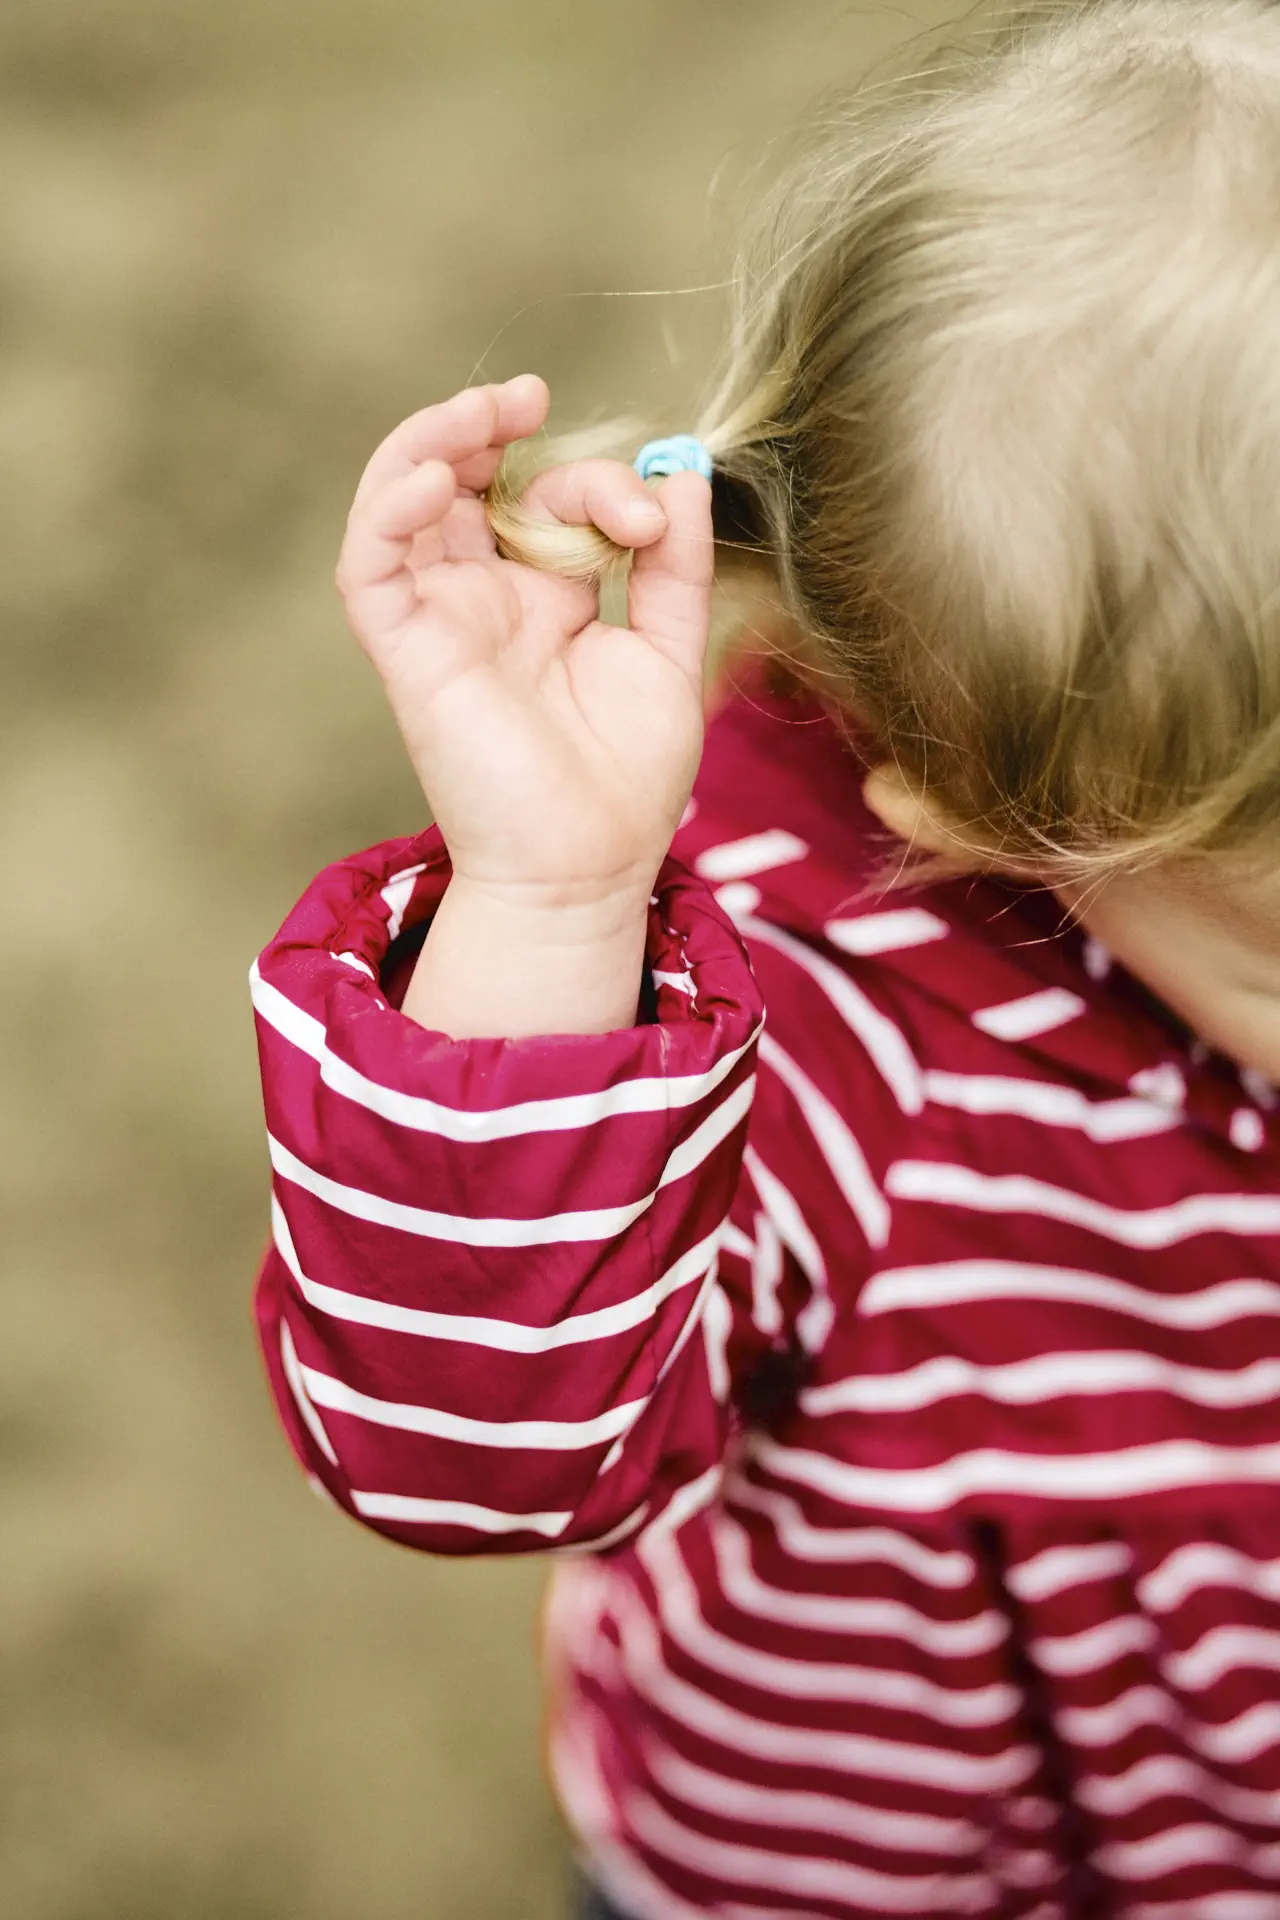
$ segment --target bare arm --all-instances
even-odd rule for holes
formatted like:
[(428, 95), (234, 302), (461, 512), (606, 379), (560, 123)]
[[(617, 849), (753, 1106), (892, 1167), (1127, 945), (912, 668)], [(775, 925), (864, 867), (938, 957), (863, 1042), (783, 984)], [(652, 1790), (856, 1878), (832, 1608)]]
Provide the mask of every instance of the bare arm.
[(557, 909), (530, 909), (468, 890), (453, 881), (431, 926), (401, 1009), (421, 1025), (457, 1038), (518, 1037), (556, 1033), (602, 1034), (635, 1024), (647, 930), (645, 911), (624, 900)]

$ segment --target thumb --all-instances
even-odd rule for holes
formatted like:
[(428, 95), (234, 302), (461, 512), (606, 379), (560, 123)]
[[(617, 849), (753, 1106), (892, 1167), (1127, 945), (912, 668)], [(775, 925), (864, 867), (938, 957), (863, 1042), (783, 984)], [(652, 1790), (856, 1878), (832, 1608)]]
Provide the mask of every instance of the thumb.
[(666, 530), (660, 539), (636, 552), (628, 582), (628, 620), (632, 629), (656, 643), (694, 675), (700, 675), (708, 637), (714, 561), (710, 485), (696, 473), (680, 472), (665, 479), (657, 489), (657, 498), (666, 515)]

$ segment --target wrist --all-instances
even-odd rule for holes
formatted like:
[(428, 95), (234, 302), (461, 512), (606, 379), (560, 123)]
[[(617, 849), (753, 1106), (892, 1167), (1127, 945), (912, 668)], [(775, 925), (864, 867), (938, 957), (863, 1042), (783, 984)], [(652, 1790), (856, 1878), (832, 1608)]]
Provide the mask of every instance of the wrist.
[(495, 934), (553, 950), (607, 944), (630, 936), (646, 923), (657, 867), (652, 872), (619, 874), (606, 880), (496, 882), (455, 869), (440, 906), (456, 916), (465, 913), (473, 924), (490, 926)]
[(649, 888), (629, 885), (604, 895), (593, 889), (498, 888), (455, 874), (433, 919), (402, 1010), (421, 1024), (456, 1038), (519, 1038), (542, 1034), (603, 1033), (631, 1026), (636, 1021), (646, 939)]

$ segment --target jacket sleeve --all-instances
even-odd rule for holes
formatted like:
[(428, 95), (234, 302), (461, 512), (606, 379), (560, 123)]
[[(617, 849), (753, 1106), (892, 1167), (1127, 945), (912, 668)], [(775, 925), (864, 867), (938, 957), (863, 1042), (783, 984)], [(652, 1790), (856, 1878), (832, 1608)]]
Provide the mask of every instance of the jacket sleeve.
[(609, 1035), (455, 1041), (410, 1022), (394, 1005), (406, 947), (432, 914), (448, 880), (447, 856), (435, 831), (334, 865), (315, 882), (251, 971), (273, 1177), (273, 1239), (257, 1285), (257, 1315), (272, 1389), (290, 1441), (310, 1475), (340, 1505), (375, 1529), (417, 1547), (450, 1554), (594, 1546), (625, 1537), (675, 1499), (692, 1501), (718, 1467), (728, 1423), (727, 1302), (718, 1282), (719, 1245), (739, 1178), (762, 1008), (740, 939), (701, 883), (672, 861), (662, 869), (650, 912), (648, 955), (654, 1005), (648, 1022)]

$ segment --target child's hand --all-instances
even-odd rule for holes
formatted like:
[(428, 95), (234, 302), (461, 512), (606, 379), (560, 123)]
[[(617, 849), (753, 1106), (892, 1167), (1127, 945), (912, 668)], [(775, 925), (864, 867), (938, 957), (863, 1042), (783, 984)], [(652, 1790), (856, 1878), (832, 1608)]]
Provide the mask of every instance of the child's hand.
[(466, 391), (405, 421), (374, 454), (357, 491), (337, 576), (351, 624), (382, 679), (412, 761), (452, 856), (455, 884), (520, 915), (572, 912), (580, 927), (599, 902), (609, 925), (641, 913), (690, 791), (702, 740), (702, 680), (713, 556), (708, 486), (695, 474), (674, 475), (654, 494), (629, 467), (610, 461), (583, 461), (541, 475), (529, 495), (551, 519), (596, 525), (619, 544), (638, 549), (629, 584), (627, 629), (601, 624), (594, 590), (499, 558), (481, 499), (507, 443), (537, 431), (547, 414), (547, 389), (535, 376), (522, 376), (503, 385)]

